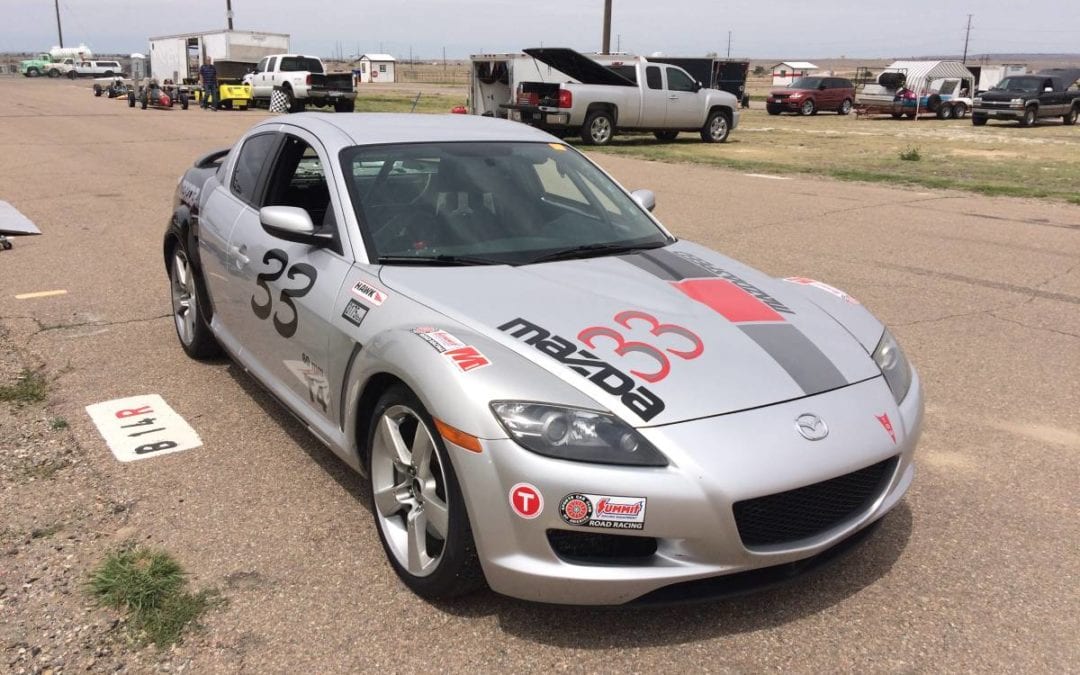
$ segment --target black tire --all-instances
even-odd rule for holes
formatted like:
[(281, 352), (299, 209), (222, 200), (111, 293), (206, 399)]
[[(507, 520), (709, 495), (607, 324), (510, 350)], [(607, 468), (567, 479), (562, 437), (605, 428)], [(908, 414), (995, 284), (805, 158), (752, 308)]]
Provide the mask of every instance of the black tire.
[(951, 119), (953, 115), (953, 109), (951, 105), (945, 104), (939, 104), (936, 110), (936, 115), (938, 119), (945, 120)]
[(658, 131), (654, 132), (654, 135), (658, 141), (665, 142), (675, 141), (680, 131), (670, 130), (666, 130), (664, 131)]
[(953, 119), (966, 119), (968, 112), (968, 105), (962, 102), (957, 102), (953, 107)]
[(112, 77), (114, 76), (114, 72), (110, 70), (108, 70), (104, 72), (103, 76), (106, 77)]
[(916, 118), (917, 114), (914, 112), (909, 112), (904, 114), (905, 118), (909, 120), (913, 120)]
[(817, 112), (817, 107), (815, 102), (813, 99), (807, 98), (801, 105), (799, 109), (799, 114), (804, 116), (815, 115)]
[(898, 113), (894, 112), (895, 113), (891, 113), (891, 115), (892, 119), (897, 120), (901, 119), (903, 115), (902, 113)]
[(355, 111), (355, 100), (350, 99), (348, 100), (339, 100), (334, 103), (334, 111), (340, 113), (351, 113)]
[(136, 104), (136, 98), (134, 92), (128, 92), (127, 98), (129, 107), (134, 108)]
[(101, 97), (103, 93), (103, 89), (100, 84), (95, 83), (92, 88), (93, 90), (93, 95), (96, 97)]
[(148, 95), (144, 93), (140, 99), (140, 108), (145, 111), (148, 107)]
[(305, 102), (301, 99), (297, 99), (291, 89), (283, 89), (288, 98), (287, 109), (289, 113), (300, 113), (305, 111)]
[(1063, 116), (1063, 124), (1067, 126), (1071, 126), (1076, 124), (1078, 119), (1080, 116), (1080, 106), (1074, 105), (1070, 111), (1070, 112)]
[(781, 114), (782, 110), (782, 106), (776, 104), (772, 104), (766, 103), (766, 110), (769, 115), (777, 115)]
[(984, 126), (988, 123), (988, 118), (983, 115), (977, 115), (973, 114), (971, 119), (973, 126)]
[[(464, 499), (449, 455), (431, 416), (414, 393), (402, 385), (394, 385), (383, 394), (376, 405), (369, 422), (366, 451), (371, 499), (371, 509), (378, 534), (388, 561), (403, 583), (419, 596), (429, 600), (443, 600), (461, 596), (481, 588), (484, 584), (483, 574), (479, 561)], [(413, 574), (401, 564), (388, 542), (383, 523), (384, 519), (391, 520), (394, 516), (382, 516), (375, 499), (375, 485), (388, 474), (393, 482), (406, 479), (406, 474), (396, 468), (373, 462), (373, 450), (377, 431), (384, 414), (392, 408), (409, 410), (426, 426), (434, 443), (433, 458), (438, 462), (444, 482), (441, 486), (447, 509), (447, 530), (435, 569), (424, 576)], [(412, 447), (410, 429), (402, 424), (401, 431), (407, 445)], [(414, 434), (419, 431), (418, 424), (411, 427)]]
[(587, 145), (603, 146), (609, 144), (614, 134), (615, 126), (611, 113), (606, 110), (595, 110), (586, 116), (585, 122), (581, 130), (582, 141)]
[(730, 135), (731, 125), (731, 118), (727, 112), (720, 110), (712, 110), (700, 132), (701, 139), (705, 142), (710, 143), (723, 143), (727, 141)]
[(35, 67), (30, 67), (26, 72), (26, 76), (33, 78), (40, 77), (41, 73), (39, 69)]
[(853, 103), (851, 99), (844, 99), (837, 111), (838, 115), (845, 116), (851, 113), (853, 107)]
[(58, 69), (54, 68), (50, 68), (47, 73), (49, 78), (57, 78), (60, 76), (60, 72)]
[(1020, 127), (1029, 127), (1035, 124), (1037, 120), (1037, 110), (1035, 106), (1029, 106), (1025, 109), (1023, 117), (1019, 121)]
[(928, 97), (925, 109), (931, 112), (937, 113), (942, 107), (943, 100), (939, 94), (932, 94)]
[(179, 92), (179, 99), (182, 110), (187, 110), (189, 107), (189, 98), (185, 92)]
[(73, 80), (77, 79), (78, 75), (78, 73), (73, 69), (67, 73), (67, 77), (72, 80)]
[[(201, 277), (191, 263), (187, 243), (175, 238), (168, 269), (174, 324), (179, 342), (187, 355), (195, 360), (203, 360), (219, 355), (221, 350), (209, 327), (203, 307), (203, 300), (206, 296)], [(179, 279), (178, 269), (186, 264), (186, 280)], [(181, 323), (190, 326), (187, 336), (182, 330)], [(191, 314), (189, 323), (184, 321), (187, 317), (187, 313)], [(188, 305), (183, 305), (181, 301), (186, 297)]]

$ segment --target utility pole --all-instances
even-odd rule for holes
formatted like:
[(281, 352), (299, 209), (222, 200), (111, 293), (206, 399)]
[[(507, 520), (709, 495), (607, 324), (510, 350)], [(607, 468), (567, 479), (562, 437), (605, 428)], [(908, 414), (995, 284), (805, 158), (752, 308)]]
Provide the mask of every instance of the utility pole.
[(732, 32), (730, 29), (728, 32), (727, 55), (729, 59), (731, 56)]
[(234, 27), (233, 22), (233, 15), (231, 3), (231, 0), (226, 0), (226, 8), (227, 30), (232, 31)]
[(966, 58), (967, 60), (969, 42), (970, 34), (971, 30), (972, 14), (968, 14), (968, 18), (965, 39), (964, 49), (962, 63), (966, 64)]
[(63, 40), (62, 30), (60, 16), (59, 4), (59, 0), (55, 0), (55, 8), (57, 25), (59, 41), (59, 47), (63, 48), (64, 45)]
[(602, 53), (606, 54), (610, 53), (611, 12), (612, 10), (612, 0), (605, 0), (603, 23), (603, 28)]

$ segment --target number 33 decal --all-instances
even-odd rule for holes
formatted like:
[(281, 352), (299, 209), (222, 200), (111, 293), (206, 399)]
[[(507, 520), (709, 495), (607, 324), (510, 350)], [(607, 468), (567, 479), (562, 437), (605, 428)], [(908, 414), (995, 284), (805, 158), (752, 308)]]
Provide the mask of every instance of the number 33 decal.
[(266, 293), (267, 300), (264, 305), (257, 302), (255, 293), (251, 298), (251, 306), (254, 314), (263, 321), (271, 315), (273, 302), (272, 293), (267, 282), (277, 281), (288, 267), (287, 278), (294, 281), (298, 275), (307, 279), (306, 285), (297, 289), (282, 288), (279, 297), (279, 302), (287, 306), (293, 316), (286, 322), (281, 321), (276, 311), (273, 317), (273, 323), (276, 330), (282, 337), (291, 338), (298, 328), (298, 314), (293, 299), (307, 295), (314, 285), (318, 276), (315, 267), (305, 263), (297, 263), (288, 268), (289, 259), (287, 253), (279, 249), (272, 249), (267, 251), (263, 258), (264, 264), (270, 265), (273, 260), (281, 265), (276, 271), (257, 274), (256, 285)]
[(654, 372), (643, 372), (631, 370), (631, 374), (650, 383), (656, 383), (666, 378), (671, 370), (670, 360), (664, 352), (685, 360), (694, 360), (704, 352), (704, 346), (700, 338), (693, 332), (681, 326), (661, 322), (651, 315), (638, 311), (624, 311), (614, 316), (614, 321), (627, 330), (632, 330), (631, 323), (636, 321), (646, 324), (653, 336), (675, 335), (688, 343), (689, 349), (666, 348), (662, 351), (653, 345), (640, 341), (628, 340), (619, 332), (611, 328), (600, 326), (587, 327), (578, 334), (578, 339), (592, 349), (596, 349), (596, 338), (607, 338), (615, 343), (615, 353), (622, 357), (632, 352), (648, 356), (656, 362), (658, 369)]

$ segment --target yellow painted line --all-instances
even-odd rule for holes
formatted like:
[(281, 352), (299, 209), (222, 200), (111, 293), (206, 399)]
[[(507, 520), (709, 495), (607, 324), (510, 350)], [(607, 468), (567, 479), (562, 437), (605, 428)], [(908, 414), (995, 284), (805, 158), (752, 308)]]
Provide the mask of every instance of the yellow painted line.
[(61, 289), (59, 290), (55, 290), (36, 292), (14, 295), (15, 299), (22, 300), (39, 298), (63, 295), (68, 294), (66, 290)]

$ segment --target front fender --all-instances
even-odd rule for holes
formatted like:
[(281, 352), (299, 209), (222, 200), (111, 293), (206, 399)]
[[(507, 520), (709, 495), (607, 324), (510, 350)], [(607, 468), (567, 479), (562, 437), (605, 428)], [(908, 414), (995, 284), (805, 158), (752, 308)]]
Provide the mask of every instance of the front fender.
[(790, 277), (782, 280), (792, 285), (809, 300), (845, 328), (864, 348), (869, 354), (873, 353), (885, 329), (884, 324), (859, 302), (843, 291), (819, 281), (803, 277)]
[(508, 436), (490, 410), (490, 402), (498, 400), (538, 401), (603, 411), (603, 406), (570, 385), (554, 377), (523, 357), (491, 340), (448, 320), (442, 320), (424, 327), (444, 330), (472, 350), (455, 356), (455, 350), (441, 351), (415, 332), (417, 325), (396, 325), (375, 335), (360, 349), (348, 370), (343, 418), (348, 447), (357, 449), (358, 464), (363, 465), (361, 451), (367, 440), (359, 437), (358, 430), (367, 428), (367, 420), (360, 417), (369, 413), (363, 402), (373, 403), (365, 391), (388, 375), (399, 380), (415, 392), (430, 414), (449, 425), (481, 439), (502, 439)]

